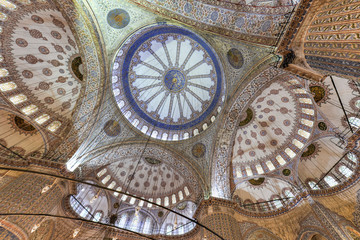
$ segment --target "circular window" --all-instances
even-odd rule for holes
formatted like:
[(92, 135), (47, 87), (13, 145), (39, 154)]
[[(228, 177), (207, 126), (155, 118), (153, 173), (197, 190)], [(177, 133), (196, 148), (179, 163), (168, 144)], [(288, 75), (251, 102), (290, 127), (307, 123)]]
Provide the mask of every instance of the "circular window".
[(131, 36), (120, 49), (114, 61), (112, 76), (113, 92), (120, 110), (132, 125), (144, 133), (154, 138), (165, 140), (180, 140), (192, 137), (207, 129), (215, 120), (224, 100), (224, 84), (222, 67), (214, 50), (198, 35), (184, 28), (165, 24), (151, 26), (143, 29)]

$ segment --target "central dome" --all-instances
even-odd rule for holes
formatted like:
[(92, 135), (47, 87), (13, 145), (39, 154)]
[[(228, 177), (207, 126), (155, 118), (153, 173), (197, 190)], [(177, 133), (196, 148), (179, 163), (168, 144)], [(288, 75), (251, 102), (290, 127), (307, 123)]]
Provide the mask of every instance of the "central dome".
[(127, 39), (120, 49), (115, 59), (112, 76), (113, 91), (120, 110), (132, 125), (144, 133), (154, 138), (165, 140), (182, 140), (196, 135), (205, 130), (214, 122), (224, 100), (224, 84), (221, 64), (215, 52), (200, 36), (186, 29), (176, 26), (163, 24), (146, 27), (140, 30)]

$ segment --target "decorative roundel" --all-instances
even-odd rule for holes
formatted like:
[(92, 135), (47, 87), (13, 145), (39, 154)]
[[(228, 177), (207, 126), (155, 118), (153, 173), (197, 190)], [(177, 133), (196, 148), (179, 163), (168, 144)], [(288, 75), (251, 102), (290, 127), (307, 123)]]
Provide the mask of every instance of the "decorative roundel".
[(130, 21), (130, 17), (127, 11), (126, 11), (122, 9), (114, 9), (110, 11), (107, 16), (107, 21), (110, 26), (114, 28), (119, 29), (126, 27), (129, 23)]
[(283, 169), (283, 171), (282, 172), (284, 176), (289, 176), (291, 174), (291, 170), (289, 169)]
[(164, 24), (148, 26), (132, 35), (121, 47), (114, 61), (112, 76), (113, 92), (120, 110), (133, 126), (144, 133), (154, 138), (165, 140), (180, 140), (192, 137), (207, 129), (215, 120), (217, 115), (220, 111), (224, 98), (225, 87), (222, 66), (214, 50), (198, 35), (186, 29), (176, 26)]
[(326, 131), (327, 130), (327, 126), (325, 122), (319, 122), (318, 124), (318, 128), (322, 131)]
[(106, 122), (103, 129), (107, 136), (113, 137), (117, 136), (121, 132), (121, 128), (118, 122), (114, 120), (110, 120)]
[(235, 48), (231, 48), (227, 53), (227, 58), (231, 66), (236, 69), (240, 69), (243, 65), (244, 61), (242, 53), (237, 49)]
[(196, 143), (192, 148), (192, 153), (194, 157), (199, 158), (203, 157), (205, 155), (206, 149), (205, 145), (201, 143)]

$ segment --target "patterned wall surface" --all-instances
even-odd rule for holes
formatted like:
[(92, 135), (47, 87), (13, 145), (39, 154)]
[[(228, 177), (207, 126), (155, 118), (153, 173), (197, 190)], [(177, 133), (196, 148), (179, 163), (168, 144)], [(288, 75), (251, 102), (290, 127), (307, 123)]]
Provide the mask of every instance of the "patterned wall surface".
[[(22, 113), (32, 119), (36, 124), (40, 125), (52, 134), (59, 134), (65, 130), (65, 126), (71, 121), (71, 115), (82, 87), (82, 74), (83, 68), (79, 51), (70, 28), (60, 11), (56, 10), (54, 5), (46, 3), (39, 3), (32, 5), (24, 6), (6, 14), (8, 23), (3, 29), (3, 33), (8, 37), (2, 38), (2, 43), (4, 54), (2, 55), (7, 65), (3, 67), (9, 72), (8, 76), (2, 76), (1, 81), (8, 84), (16, 84), (11, 88), (3, 88), (2, 93), (5, 98)], [(80, 59), (78, 63), (74, 62), (76, 59)]]
[(240, 115), (241, 111), (245, 110), (245, 106), (254, 94), (260, 89), (276, 77), (281, 75), (286, 76), (282, 70), (277, 69), (273, 68), (270, 68), (260, 74), (240, 93), (236, 99), (234, 99), (232, 105), (228, 111), (228, 114), (225, 118), (226, 120), (224, 124), (223, 131), (220, 132), (220, 138), (217, 143), (218, 147), (214, 153), (213, 168), (212, 190), (213, 196), (219, 197), (230, 198), (229, 171), (228, 166), (233, 144), (234, 134), (234, 129), (236, 129), (236, 125), (240, 120)]
[[(0, 203), (0, 212), (17, 213), (48, 213), (56, 207), (56, 205), (60, 203), (62, 194), (60, 188), (56, 185), (45, 193), (41, 194), (42, 189), (48, 184), (53, 184), (50, 179), (31, 174), (24, 174), (10, 180), (10, 182), (1, 188), (0, 192), (3, 197)], [(22, 228), (28, 234), (36, 222), (40, 220), (40, 218), (35, 216), (9, 216), (6, 220), (17, 225)]]
[[(235, 218), (229, 215), (222, 213), (216, 213), (206, 217), (206, 218), (202, 220), (204, 225), (211, 229), (217, 233), (222, 237), (225, 239), (230, 240), (239, 240), (239, 236), (241, 236), (240, 230), (238, 227), (238, 223)], [(207, 239), (213, 240), (217, 240), (219, 238), (218, 237), (211, 233), (207, 231), (204, 231), (204, 238), (206, 235)]]
[[(212, 1), (210, 4), (205, 2), (191, 2), (183, 0), (179, 1), (174, 1), (168, 0), (164, 1), (154, 0), (130, 0), (133, 2), (141, 5), (149, 10), (180, 21), (187, 24), (212, 32), (238, 39), (256, 43), (260, 43), (266, 45), (273, 45), (277, 41), (275, 36), (280, 30), (278, 23), (285, 20), (284, 14), (292, 11), (292, 6), (272, 7), (256, 7), (240, 5), (241, 6), (232, 5), (228, 6), (230, 2), (224, 3), (220, 1)], [(251, 15), (246, 13), (251, 11)]]
[(10, 231), (9, 231), (2, 227), (0, 227), (0, 238), (6, 240), (19, 240), (19, 238), (14, 234)]
[(307, 32), (304, 41), (304, 53), (308, 64), (312, 67), (326, 74), (332, 74), (342, 76), (349, 76), (355, 78), (360, 77), (359, 69), (360, 67), (360, 48), (359, 41), (360, 37), (358, 33), (360, 26), (359, 8), (360, 4), (358, 0), (351, 1), (346, 0), (342, 1), (328, 1), (324, 4), (318, 7), (315, 3), (314, 8), (309, 10), (316, 13), (307, 29)]

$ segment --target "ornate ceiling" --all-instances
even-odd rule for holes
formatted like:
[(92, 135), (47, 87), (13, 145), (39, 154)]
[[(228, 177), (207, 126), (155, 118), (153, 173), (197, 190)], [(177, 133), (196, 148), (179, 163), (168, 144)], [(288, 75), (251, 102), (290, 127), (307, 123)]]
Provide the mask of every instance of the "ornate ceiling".
[(3, 40), (4, 61), (12, 64), (5, 68), (8, 72), (8, 75), (12, 80), (2, 87), (7, 100), (21, 112), (52, 133), (61, 134), (61, 125), (67, 126), (71, 118), (71, 113), (75, 105), (82, 87), (83, 73), (81, 58), (73, 35), (69, 27), (65, 25), (66, 21), (58, 10), (48, 8), (50, 7), (45, 5), (36, 9), (37, 11), (32, 10), (30, 5), (28, 9), (24, 10), (28, 15), (11, 15), (7, 17), (8, 23), (2, 33), (9, 36)]
[(196, 1), (192, 2), (184, 0), (179, 1), (141, 0), (135, 0), (131, 2), (136, 3), (150, 11), (160, 14), (166, 17), (172, 18), (188, 25), (209, 31), (213, 33), (224, 35), (238, 40), (242, 40), (265, 45), (272, 45), (276, 44), (276, 36), (281, 30), (278, 23), (286, 20), (285, 14), (292, 11), (292, 7), (289, 2), (283, 6), (268, 6), (256, 7), (241, 3), (237, 3), (218, 1)]
[[(210, 197), (226, 198), (236, 211), (247, 217), (267, 217), (294, 209), (303, 196), (301, 191), (314, 196), (329, 194), (351, 182), (358, 165), (359, 151), (346, 148), (346, 139), (352, 135), (349, 124), (354, 132), (360, 125), (360, 119), (357, 113), (360, 107), (360, 96), (356, 82), (335, 77), (334, 81), (340, 94), (348, 120), (344, 115), (332, 81), (327, 77), (324, 82), (312, 82), (270, 65), (276, 61), (269, 46), (274, 45), (284, 16), (292, 7), (283, 2), (261, 1), (244, 2), (202, 1), (160, 1), (152, 0), (75, 2), (62, 0), (55, 3), (36, 1), (21, 4), (17, 1), (1, 1), (2, 53), (0, 61), (0, 131), (1, 155), (9, 158), (43, 158), (66, 165), (68, 171), (79, 179), (121, 192), (112, 192), (79, 185), (67, 202), (72, 206), (73, 213), (88, 219), (75, 203), (74, 196), (80, 199), (93, 215), (101, 211), (104, 217), (120, 213), (116, 224), (124, 227), (139, 216), (157, 229), (157, 233), (166, 234), (180, 223), (190, 225), (186, 230), (180, 228), (174, 235), (180, 235), (195, 228), (186, 217), (193, 218), (200, 203)], [(181, 218), (175, 213), (165, 212), (158, 204), (186, 216)], [(134, 231), (147, 231), (142, 224)], [(333, 168), (343, 156), (343, 162)]]
[(235, 143), (233, 147), (232, 160), (235, 178), (239, 177), (250, 176), (274, 170), (278, 167), (284, 165), (292, 160), (296, 156), (296, 152), (301, 151), (311, 135), (314, 122), (314, 107), (310, 96), (302, 86), (298, 79), (289, 77), (291, 78), (281, 78), (281, 80), (274, 81), (252, 101), (252, 103), (240, 119), (239, 126), (237, 131)]

